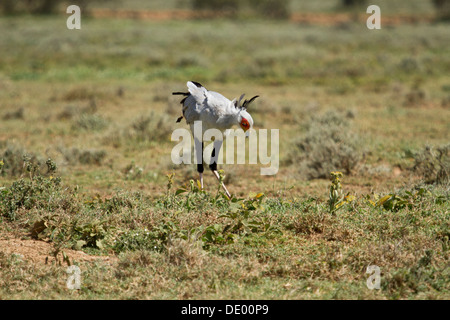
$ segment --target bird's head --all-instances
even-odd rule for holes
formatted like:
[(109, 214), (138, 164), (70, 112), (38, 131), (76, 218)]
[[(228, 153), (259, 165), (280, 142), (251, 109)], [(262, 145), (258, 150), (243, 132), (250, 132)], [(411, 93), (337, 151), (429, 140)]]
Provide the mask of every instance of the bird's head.
[(253, 120), (251, 116), (247, 111), (247, 108), (249, 104), (255, 100), (258, 96), (255, 96), (249, 100), (245, 100), (241, 106), (241, 102), (244, 96), (244, 93), (240, 98), (238, 102), (235, 103), (236, 108), (240, 109), (239, 110), (239, 119), (238, 119), (240, 127), (246, 132), (247, 131), (253, 127)]
[(244, 131), (245, 132), (253, 127), (253, 120), (251, 116), (246, 110), (242, 109), (240, 112), (239, 117), (239, 124), (240, 126)]

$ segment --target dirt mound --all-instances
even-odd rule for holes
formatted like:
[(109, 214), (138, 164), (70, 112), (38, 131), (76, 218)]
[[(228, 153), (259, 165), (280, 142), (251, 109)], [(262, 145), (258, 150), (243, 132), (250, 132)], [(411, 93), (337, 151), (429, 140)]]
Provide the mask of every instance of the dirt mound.
[(55, 252), (55, 247), (51, 244), (43, 241), (10, 237), (6, 235), (0, 235), (0, 252), (10, 255), (15, 255), (20, 259), (32, 262), (38, 264), (43, 264), (62, 263), (64, 260), (64, 254), (69, 258), (71, 263), (75, 262), (87, 262), (100, 261), (108, 263), (111, 263), (115, 261), (115, 257), (105, 256), (99, 256), (89, 255), (83, 252), (69, 249), (63, 249), (58, 252)]

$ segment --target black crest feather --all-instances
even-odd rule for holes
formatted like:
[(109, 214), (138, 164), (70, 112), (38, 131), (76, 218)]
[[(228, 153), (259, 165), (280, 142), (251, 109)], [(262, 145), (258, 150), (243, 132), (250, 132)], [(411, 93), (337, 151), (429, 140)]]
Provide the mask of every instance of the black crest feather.
[(259, 97), (258, 95), (253, 97), (249, 100), (245, 100), (242, 105), (242, 108), (247, 109), (248, 105), (252, 102), (257, 98)]

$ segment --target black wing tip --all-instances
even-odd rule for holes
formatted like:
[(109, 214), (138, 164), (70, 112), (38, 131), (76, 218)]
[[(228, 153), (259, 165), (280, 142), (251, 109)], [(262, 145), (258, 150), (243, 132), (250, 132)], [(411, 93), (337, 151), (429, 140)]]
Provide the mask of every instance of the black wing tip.
[(183, 118), (183, 116), (182, 116), (178, 118), (176, 122), (177, 123), (181, 122), (181, 121)]
[(199, 83), (200, 82), (191, 81), (193, 84), (200, 88), (201, 87), (202, 87), (204, 86)]

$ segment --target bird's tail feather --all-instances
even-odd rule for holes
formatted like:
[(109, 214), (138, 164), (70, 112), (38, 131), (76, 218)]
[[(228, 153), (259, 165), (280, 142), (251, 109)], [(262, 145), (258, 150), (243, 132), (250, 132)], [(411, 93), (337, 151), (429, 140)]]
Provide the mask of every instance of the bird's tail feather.
[(206, 96), (206, 94), (207, 90), (199, 83), (191, 81), (188, 81), (187, 84), (188, 89), (190, 94), (194, 97), (196, 101), (200, 103), (203, 102)]

